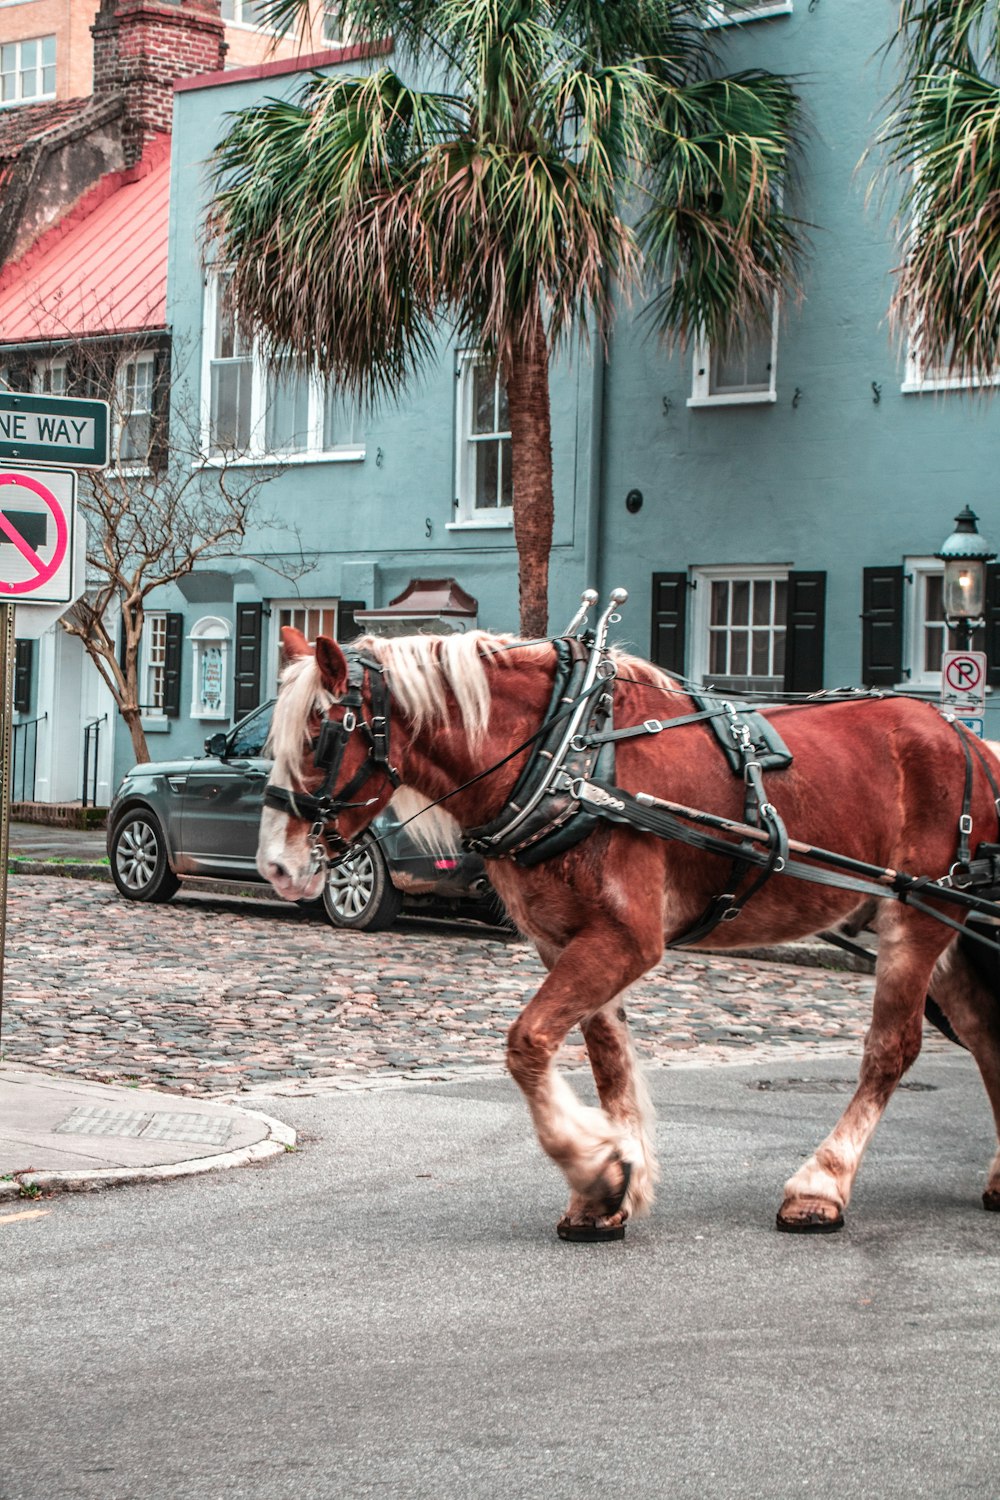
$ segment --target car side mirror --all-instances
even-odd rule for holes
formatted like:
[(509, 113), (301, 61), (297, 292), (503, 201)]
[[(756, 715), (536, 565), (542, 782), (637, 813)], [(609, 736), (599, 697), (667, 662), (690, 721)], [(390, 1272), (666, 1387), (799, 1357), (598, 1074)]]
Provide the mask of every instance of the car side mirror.
[(207, 738), (204, 743), (204, 747), (206, 755), (221, 759), (225, 758), (228, 746), (228, 735), (222, 731)]

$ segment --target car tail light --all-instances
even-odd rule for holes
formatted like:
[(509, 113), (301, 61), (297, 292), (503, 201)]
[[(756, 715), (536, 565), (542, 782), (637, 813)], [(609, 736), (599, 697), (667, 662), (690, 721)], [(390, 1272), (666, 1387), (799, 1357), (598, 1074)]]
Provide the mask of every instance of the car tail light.
[(458, 866), (458, 860), (453, 858), (440, 858), (434, 860), (434, 868), (438, 870), (444, 871), (455, 870)]

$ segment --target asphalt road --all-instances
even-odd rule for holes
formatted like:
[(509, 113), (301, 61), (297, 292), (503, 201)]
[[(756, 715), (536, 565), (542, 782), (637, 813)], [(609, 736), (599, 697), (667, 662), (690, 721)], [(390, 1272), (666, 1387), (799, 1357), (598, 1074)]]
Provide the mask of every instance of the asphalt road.
[(868, 1500), (1000, 1495), (998, 1442), (1000, 1219), (978, 1206), (994, 1131), (969, 1058), (953, 1051), (924, 1055), (876, 1137), (843, 1235), (817, 1238), (780, 1236), (771, 1227), (782, 1183), (841, 1109), (856, 1063), (846, 1056), (651, 1070), (665, 1180), (655, 1212), (619, 1245), (564, 1245), (552, 1232), (563, 1198), (556, 1172), (539, 1154), (514, 1085), (497, 1077), (275, 1099), (272, 1110), (301, 1133), (302, 1149), (269, 1165), (180, 1182), (6, 1207), (0, 1221), (2, 1341), (0, 1500), (354, 1500), (363, 1497), (578, 1500), (591, 1493), (710, 1500), (831, 1495)]

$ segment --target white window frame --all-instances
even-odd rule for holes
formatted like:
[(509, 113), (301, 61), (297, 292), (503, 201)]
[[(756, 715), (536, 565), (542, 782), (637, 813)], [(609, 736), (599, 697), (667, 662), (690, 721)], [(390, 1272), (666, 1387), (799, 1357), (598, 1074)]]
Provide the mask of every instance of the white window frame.
[[(331, 630), (334, 640), (337, 636), (339, 624), (340, 597), (274, 599), (268, 602), (271, 624), (269, 644), (268, 677), (273, 692), (276, 688), (280, 664), (280, 643), (281, 611), (288, 611), (306, 617), (311, 610), (320, 613), (332, 613), (333, 619)], [(301, 622), (291, 621), (312, 643), (312, 639), (303, 625), (309, 626), (307, 619), (303, 618)]]
[(57, 356), (36, 361), (31, 367), (31, 391), (35, 394), (65, 395), (68, 391), (68, 360), (66, 356)]
[(252, 0), (232, 0), (233, 16), (226, 16), (223, 12), (222, 17), (225, 26), (246, 30), (256, 33), (270, 35), (276, 34), (275, 27), (265, 25), (258, 21), (244, 19), (244, 11), (252, 4)]
[[(320, 32), (323, 45), (333, 47), (344, 45), (343, 24), (339, 15), (339, 7), (335, 4), (321, 3), (320, 10)], [(329, 37), (328, 32), (328, 25), (338, 33), (335, 37)]]
[(793, 13), (793, 0), (750, 0), (744, 5), (737, 5), (721, 0), (711, 6), (705, 25), (711, 28), (743, 24)]
[[(143, 627), (140, 645), (139, 700), (142, 722), (149, 720), (165, 723), (167, 718), (164, 707), (166, 668), (167, 626), (167, 610), (146, 611), (143, 618)], [(155, 648), (157, 632), (156, 626), (161, 626), (161, 657)], [(150, 683), (159, 671), (159, 691), (150, 691)]]
[(1000, 372), (984, 376), (962, 376), (936, 371), (932, 366), (929, 370), (919, 353), (915, 338), (911, 337), (907, 342), (904, 377), (901, 386), (901, 393), (905, 395), (994, 387), (1000, 384)]
[[(709, 670), (710, 652), (711, 597), (713, 582), (769, 581), (786, 583), (792, 570), (791, 564), (719, 565), (695, 567), (691, 569), (692, 586), (690, 675), (693, 682), (707, 684), (713, 681)], [(755, 674), (748, 672), (747, 676), (752, 678)]]
[[(57, 39), (55, 33), (48, 33), (38, 36), (18, 39), (0, 44), (1, 49), (15, 48), (15, 66), (13, 74), (16, 88), (14, 97), (0, 100), (0, 109), (16, 108), (27, 103), (42, 102), (56, 98), (56, 47)], [(37, 88), (36, 92), (24, 92), (24, 79), (25, 71), (22, 59), (22, 48), (29, 43), (36, 43), (38, 60), (33, 69)], [(42, 61), (42, 52), (45, 43), (52, 40), (52, 62), (47, 64)], [(52, 69), (52, 88), (44, 89), (45, 72)], [(0, 51), (0, 68), (2, 68), (2, 51)]]
[[(192, 651), (192, 695), (190, 713), (192, 720), (222, 720), (228, 718), (227, 689), (228, 691), (231, 628), (223, 618), (206, 615), (196, 622), (188, 636)], [(218, 703), (214, 707), (206, 703), (202, 688), (203, 673), (209, 651), (219, 651), (220, 690)]]
[(777, 400), (776, 379), (780, 307), (778, 295), (774, 294), (771, 323), (771, 349), (768, 387), (727, 387), (717, 390), (713, 389), (713, 356), (711, 344), (706, 338), (698, 338), (694, 344), (692, 371), (692, 393), (686, 404), (691, 408), (754, 404), (773, 404)]
[[(120, 442), (126, 420), (134, 416), (149, 416), (150, 441), (153, 435), (156, 354), (152, 351), (141, 351), (120, 360), (115, 370), (115, 392), (113, 432), (112, 465), (119, 472), (133, 474), (144, 474), (149, 472), (148, 453), (122, 460), (120, 456)], [(130, 366), (138, 370), (140, 366), (149, 371), (148, 389), (149, 401), (148, 407), (126, 405), (128, 398), (126, 386), (127, 372)]]
[[(941, 688), (941, 671), (927, 671), (924, 666), (925, 654), (924, 632), (928, 623), (926, 609), (926, 585), (929, 578), (935, 576), (943, 578), (944, 566), (940, 559), (933, 557), (909, 557), (904, 560), (904, 576), (906, 584), (903, 605), (903, 681), (896, 686), (904, 690), (938, 695)], [(945, 651), (958, 648), (949, 643), (947, 627), (945, 622), (943, 647)]]
[(267, 399), (269, 376), (259, 345), (255, 342), (246, 356), (251, 364), (250, 431), (246, 450), (219, 450), (212, 447), (212, 370), (217, 361), (215, 356), (221, 275), (217, 272), (207, 278), (205, 285), (203, 325), (202, 390), (202, 464), (207, 467), (240, 464), (278, 463), (284, 466), (320, 462), (353, 462), (363, 460), (366, 454), (365, 441), (357, 435), (358, 413), (351, 412), (351, 433), (344, 441), (328, 448), (323, 443), (328, 400), (334, 399), (322, 380), (309, 377), (307, 437), (306, 445), (298, 449), (268, 448), (266, 440)]
[[(492, 529), (510, 530), (513, 526), (513, 506), (500, 506), (487, 509), (475, 507), (476, 449), (479, 438), (472, 433), (473, 419), (474, 373), (483, 363), (483, 356), (478, 349), (458, 350), (455, 375), (456, 395), (455, 434), (455, 519), (447, 524), (447, 530)], [(510, 432), (498, 429), (494, 433), (481, 435), (481, 441), (498, 441), (510, 438)]]

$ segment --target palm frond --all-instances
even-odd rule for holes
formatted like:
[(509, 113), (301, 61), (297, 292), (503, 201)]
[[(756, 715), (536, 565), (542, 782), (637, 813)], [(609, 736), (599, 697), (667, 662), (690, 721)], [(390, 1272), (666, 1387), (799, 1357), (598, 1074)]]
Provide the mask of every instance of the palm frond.
[(728, 78), (701, 80), (681, 90), (662, 90), (658, 139), (652, 153), (646, 209), (637, 228), (641, 245), (664, 288), (651, 299), (650, 314), (662, 335), (682, 345), (699, 334), (724, 347), (742, 335), (748, 324), (766, 324), (771, 316), (774, 296), (779, 287), (795, 290), (804, 243), (802, 228), (784, 208), (785, 193), (794, 169), (794, 149), (799, 121), (799, 105), (789, 81), (774, 75), (748, 72)]
[(972, 378), (988, 376), (1000, 368), (1000, 88), (976, 73), (953, 68), (914, 78), (904, 105), (891, 116), (880, 135), (894, 170), (904, 174), (900, 210), (904, 255), (890, 309), (893, 324), (925, 365), (949, 370), (952, 374)]
[(297, 101), (270, 100), (235, 115), (211, 165), (216, 197), (207, 227), (216, 260), (231, 271), (233, 291), (241, 319), (257, 332), (272, 363), (290, 354), (369, 404), (394, 393), (430, 354), (435, 309), (433, 241), (419, 215), (414, 190), (422, 159), (442, 135), (451, 135), (462, 120), (453, 99), (410, 90), (388, 69), (364, 78), (313, 78)]
[(995, 71), (1000, 61), (1000, 33), (998, 29), (996, 0), (901, 0), (898, 24), (887, 46), (900, 50), (905, 76), (916, 78), (942, 65), (983, 72)]

